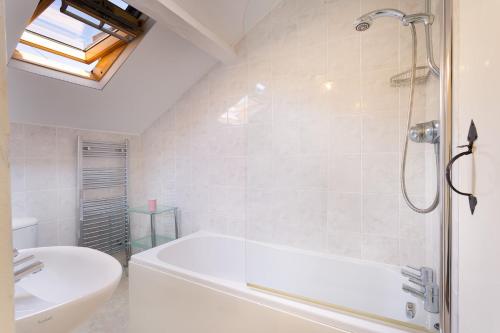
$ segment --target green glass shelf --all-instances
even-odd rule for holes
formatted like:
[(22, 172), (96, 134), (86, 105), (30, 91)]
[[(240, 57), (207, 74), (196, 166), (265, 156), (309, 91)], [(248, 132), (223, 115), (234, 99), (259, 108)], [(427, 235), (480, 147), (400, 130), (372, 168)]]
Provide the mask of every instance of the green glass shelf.
[[(132, 248), (146, 250), (152, 248), (152, 244), (151, 237), (150, 235), (144, 237), (133, 240), (131, 243)], [(157, 246), (170, 242), (176, 239), (173, 237), (158, 235), (156, 236)]]
[(167, 206), (163, 205), (157, 205), (157, 207), (156, 211), (151, 211), (149, 210), (147, 205), (143, 206), (129, 208), (128, 212), (133, 213), (137, 213), (149, 215), (156, 215), (168, 212), (170, 212), (174, 213), (176, 209), (176, 207)]

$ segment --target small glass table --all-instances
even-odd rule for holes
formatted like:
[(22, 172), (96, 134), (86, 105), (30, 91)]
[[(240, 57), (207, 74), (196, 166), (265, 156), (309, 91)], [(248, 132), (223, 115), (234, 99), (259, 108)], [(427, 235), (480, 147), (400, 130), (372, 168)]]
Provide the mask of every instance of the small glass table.
[[(144, 206), (129, 208), (129, 213), (135, 213), (148, 215), (150, 219), (150, 225), (151, 235), (131, 241), (131, 246), (136, 248), (147, 249), (151, 247), (155, 247), (160, 244), (163, 244), (167, 242), (178, 238), (179, 234), (177, 214), (177, 207), (174, 207), (162, 205), (158, 205), (156, 211), (150, 211), (147, 206)], [(156, 216), (164, 213), (168, 213), (173, 214), (175, 231), (174, 232), (175, 238), (168, 237), (163, 235), (157, 235), (156, 230)]]

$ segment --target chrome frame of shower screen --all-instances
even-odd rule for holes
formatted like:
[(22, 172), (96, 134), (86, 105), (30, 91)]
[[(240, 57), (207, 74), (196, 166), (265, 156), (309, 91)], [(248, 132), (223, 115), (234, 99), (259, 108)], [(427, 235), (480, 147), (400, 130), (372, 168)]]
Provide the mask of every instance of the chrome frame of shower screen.
[(446, 181), (444, 171), (452, 156), (452, 43), (452, 32), (453, 24), (452, 20), (453, 6), (453, 0), (442, 0), (442, 8), (443, 18), (441, 28), (441, 43), (440, 110), (441, 140), (440, 159), (440, 181), (441, 191), (440, 195), (441, 209), (441, 245), (440, 254), (441, 258), (440, 269), (440, 280), (441, 284), (440, 293), (440, 302), (441, 306), (440, 317), (440, 332), (445, 333), (452, 333), (452, 307), (454, 303), (452, 296), (452, 238), (453, 226), (452, 222), (451, 191)]

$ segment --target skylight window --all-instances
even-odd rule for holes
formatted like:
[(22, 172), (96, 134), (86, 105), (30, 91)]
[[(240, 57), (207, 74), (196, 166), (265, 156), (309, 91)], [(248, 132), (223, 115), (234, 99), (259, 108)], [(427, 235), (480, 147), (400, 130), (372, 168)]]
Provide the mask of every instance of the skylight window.
[(119, 0), (108, 0), (119, 7), (124, 10), (126, 10), (128, 6), (128, 4), (123, 1)]
[(40, 0), (31, 20), (22, 35), (14, 53), (12, 59), (64, 73), (96, 81), (100, 81), (128, 45), (132, 41), (143, 33), (143, 25), (147, 17), (126, 3), (120, 0), (99, 1), (87, 0)]
[(87, 64), (69, 59), (50, 52), (49, 52), (23, 44), (19, 44), (16, 50), (22, 58), (22, 60), (40, 65), (44, 67), (89, 79), (92, 78), (92, 71), (95, 67), (97, 63), (97, 60), (91, 64)]
[[(61, 0), (55, 0), (51, 5), (30, 24), (25, 30), (76, 48), (85, 51), (94, 44), (109, 36), (101, 31), (60, 12), (61, 4)], [(90, 16), (86, 15), (86, 18), (91, 18)]]

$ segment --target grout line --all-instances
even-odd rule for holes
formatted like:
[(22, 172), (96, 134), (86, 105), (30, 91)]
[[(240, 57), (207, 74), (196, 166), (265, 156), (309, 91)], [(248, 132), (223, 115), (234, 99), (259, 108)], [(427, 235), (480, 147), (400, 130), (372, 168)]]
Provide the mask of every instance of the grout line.
[[(361, 182), (361, 222), (360, 226), (361, 238), (360, 242), (361, 252), (361, 259), (366, 258), (366, 251), (364, 243), (365, 239), (365, 204), (364, 181), (363, 173), (364, 165), (364, 153), (363, 148), (365, 139), (364, 136), (365, 118), (366, 112), (364, 112), (365, 104), (365, 96), (362, 83), (364, 78), (363, 63), (363, 36), (361, 33), (358, 38), (359, 38), (359, 69), (360, 79), (358, 88), (360, 92), (361, 99), (360, 103), (361, 103), (360, 127), (361, 129), (360, 133), (361, 141), (360, 153), (361, 159), (361, 172), (360, 176)], [(363, 1), (359, 0), (359, 8), (358, 15), (361, 15), (362, 7), (362, 2)]]
[[(325, 238), (326, 236), (325, 244), (326, 250), (329, 254), (331, 248), (330, 241), (330, 235), (331, 233), (329, 220), (330, 216), (330, 197), (332, 194), (330, 187), (331, 173), (331, 167), (332, 159), (331, 161), (332, 149), (332, 123), (334, 120), (333, 115), (331, 114), (333, 110), (329, 109), (328, 114), (327, 157), (326, 168), (327, 166), (326, 179), (326, 209), (326, 233)], [(330, 54), (329, 50), (330, 40), (330, 33), (329, 24), (330, 14), (329, 7), (324, 3), (326, 14), (326, 18), (325, 27), (326, 31), (325, 36), (326, 40), (325, 51), (326, 55), (325, 64), (325, 80), (330, 81), (330, 60), (329, 58)]]
[(93, 132), (100, 133), (111, 134), (127, 136), (134, 136), (138, 137), (141, 136), (141, 133), (125, 132), (114, 131), (108, 130), (90, 129), (84, 128), (73, 127), (58, 125), (50, 125), (41, 123), (31, 122), (22, 122), (12, 121), (11, 124), (24, 125), (32, 126), (45, 127), (53, 128), (58, 129), (67, 129), (81, 131)]

